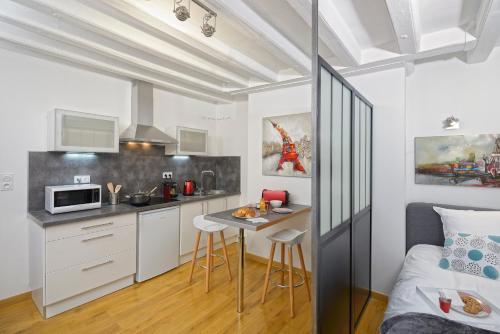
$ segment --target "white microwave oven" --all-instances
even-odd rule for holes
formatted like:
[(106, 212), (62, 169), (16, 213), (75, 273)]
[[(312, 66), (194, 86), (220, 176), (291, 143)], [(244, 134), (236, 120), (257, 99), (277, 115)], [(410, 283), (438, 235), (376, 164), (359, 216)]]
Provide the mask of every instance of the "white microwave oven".
[(101, 185), (91, 184), (76, 184), (74, 185), (48, 186), (45, 187), (45, 210), (53, 214), (99, 208), (101, 207)]

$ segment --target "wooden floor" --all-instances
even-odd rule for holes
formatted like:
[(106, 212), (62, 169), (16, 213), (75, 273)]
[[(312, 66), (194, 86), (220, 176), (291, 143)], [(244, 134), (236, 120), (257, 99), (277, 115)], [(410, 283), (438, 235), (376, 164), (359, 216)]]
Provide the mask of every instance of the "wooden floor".
[[(295, 289), (295, 306), (296, 316), (293, 320), (289, 317), (288, 290), (271, 287), (265, 305), (260, 304), (261, 289), (266, 268), (264, 264), (247, 259), (245, 274), (245, 313), (237, 315), (235, 295), (236, 287), (237, 244), (229, 245), (229, 251), (234, 281), (229, 282), (225, 268), (215, 269), (209, 295), (204, 293), (204, 271), (200, 268), (196, 268), (192, 285), (187, 285), (188, 264), (148, 281), (134, 285), (44, 321), (31, 301), (31, 294), (25, 294), (0, 302), (0, 333), (82, 333), (86, 334), (103, 333), (286, 333), (311, 333), (311, 305), (304, 287)], [(388, 302), (383, 298), (371, 298), (357, 328), (356, 334), (379, 334), (379, 329)]]
[(237, 249), (234, 243), (229, 249), (233, 281), (229, 283), (226, 269), (222, 267), (215, 270), (210, 293), (204, 294), (204, 271), (200, 268), (195, 269), (193, 285), (187, 284), (189, 266), (185, 265), (156, 278), (124, 289), (44, 321), (31, 301), (31, 296), (26, 294), (0, 302), (0, 333), (83, 333), (87, 334), (102, 333), (283, 333), (311, 333), (311, 305), (304, 287), (295, 289), (295, 307), (296, 315), (294, 319), (289, 318), (289, 298), (287, 290), (270, 286), (266, 304), (260, 304), (261, 290), (266, 268), (264, 264), (249, 260), (246, 261), (245, 292), (245, 313), (237, 315), (235, 295), (236, 289)]
[(383, 320), (385, 311), (387, 307), (388, 302), (386, 298), (379, 296), (375, 296), (370, 299), (365, 309), (356, 329), (356, 334), (379, 334), (379, 328)]

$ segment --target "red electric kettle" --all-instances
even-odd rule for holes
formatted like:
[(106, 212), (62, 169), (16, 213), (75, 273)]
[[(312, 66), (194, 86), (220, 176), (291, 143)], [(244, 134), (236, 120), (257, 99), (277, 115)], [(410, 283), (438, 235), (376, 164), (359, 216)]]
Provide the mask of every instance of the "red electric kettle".
[(195, 194), (194, 193), (196, 189), (196, 183), (192, 180), (187, 180), (184, 182), (183, 195), (187, 196), (191, 196)]

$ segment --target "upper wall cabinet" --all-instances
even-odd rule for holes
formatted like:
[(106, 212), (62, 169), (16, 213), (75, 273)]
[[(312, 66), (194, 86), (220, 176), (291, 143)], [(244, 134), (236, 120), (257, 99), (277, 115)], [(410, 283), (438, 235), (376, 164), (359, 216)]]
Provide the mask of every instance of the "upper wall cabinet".
[(197, 129), (182, 127), (177, 127), (177, 144), (175, 150), (170, 145), (166, 145), (165, 153), (168, 155), (172, 154), (183, 155), (208, 155), (208, 130)]
[(59, 109), (49, 112), (48, 119), (48, 150), (53, 151), (76, 152), (102, 152), (119, 153), (119, 135), (118, 118)]

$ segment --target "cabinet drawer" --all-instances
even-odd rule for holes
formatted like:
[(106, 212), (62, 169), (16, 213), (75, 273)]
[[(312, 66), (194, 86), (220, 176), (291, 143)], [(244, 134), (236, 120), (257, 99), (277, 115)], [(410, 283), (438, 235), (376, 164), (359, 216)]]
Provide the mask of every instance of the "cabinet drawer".
[(80, 222), (70, 223), (46, 228), (46, 238), (47, 242), (70, 237), (87, 234), (100, 231), (106, 230), (111, 228), (120, 227), (128, 225), (136, 224), (136, 213), (131, 213), (129, 214), (119, 215), (82, 221)]
[(60, 239), (46, 243), (46, 271), (47, 273), (83, 263), (107, 256), (107, 255), (116, 253), (136, 247), (136, 225), (130, 225), (122, 227), (115, 228), (68, 238)]
[(136, 270), (136, 251), (133, 249), (111, 255), (76, 266), (46, 274), (46, 286), (45, 305), (49, 305), (62, 300), (93, 289), (127, 276), (134, 274)]

